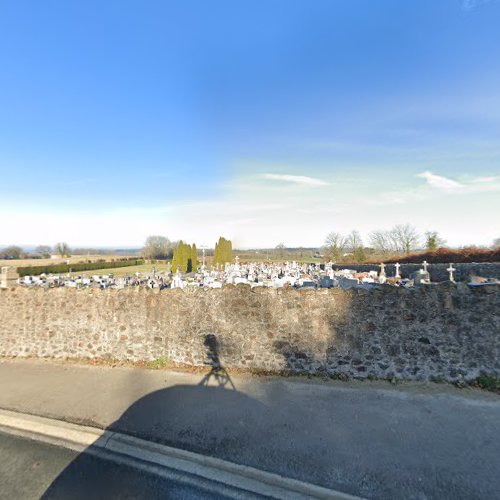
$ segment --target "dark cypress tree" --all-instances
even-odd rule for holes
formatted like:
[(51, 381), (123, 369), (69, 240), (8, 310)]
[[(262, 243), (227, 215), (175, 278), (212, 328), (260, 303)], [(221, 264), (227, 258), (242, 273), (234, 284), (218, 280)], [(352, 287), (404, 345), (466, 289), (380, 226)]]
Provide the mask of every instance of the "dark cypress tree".
[(227, 252), (226, 246), (226, 242), (225, 238), (221, 237), (220, 239), (219, 246), (221, 250), (220, 253), (220, 262), (223, 267), (226, 261), (226, 250)]
[(197, 249), (195, 244), (193, 243), (192, 247), (191, 248), (191, 262), (192, 272), (196, 272), (198, 268), (197, 253)]
[(232, 251), (232, 242), (231, 240), (227, 240), (227, 262), (232, 262), (233, 258)]
[(191, 273), (193, 269), (193, 266), (191, 254), (191, 246), (188, 244), (185, 245), (186, 263), (186, 272)]
[(176, 273), (176, 272), (179, 267), (179, 243), (177, 243), (174, 248), (174, 251), (172, 261), (172, 265), (171, 267), (172, 273)]
[(219, 254), (220, 252), (218, 243), (216, 243), (215, 248), (213, 260), (213, 262), (214, 268), (219, 262)]
[(189, 272), (188, 267), (188, 262), (190, 259), (190, 246), (184, 242), (183, 246), (182, 259), (182, 270), (185, 272)]
[(180, 240), (177, 246), (176, 251), (176, 260), (177, 268), (180, 272), (184, 271), (183, 264), (183, 260), (184, 244), (182, 240)]
[(223, 266), (227, 263), (232, 261), (232, 242), (222, 237), (220, 237), (218, 242), (215, 247), (214, 258), (214, 265), (219, 264)]

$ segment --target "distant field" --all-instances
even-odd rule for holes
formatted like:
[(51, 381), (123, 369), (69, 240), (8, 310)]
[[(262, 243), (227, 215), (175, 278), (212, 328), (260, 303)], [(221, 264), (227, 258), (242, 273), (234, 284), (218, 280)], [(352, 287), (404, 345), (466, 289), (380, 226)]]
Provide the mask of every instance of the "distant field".
[(68, 259), (71, 264), (82, 262), (86, 262), (89, 260), (93, 262), (100, 260), (110, 261), (113, 259), (122, 259), (130, 256), (118, 255), (76, 255), (68, 258), (46, 259), (26, 259), (12, 260), (0, 259), (0, 266), (24, 267), (25, 266), (39, 266), (48, 265), (65, 264)]

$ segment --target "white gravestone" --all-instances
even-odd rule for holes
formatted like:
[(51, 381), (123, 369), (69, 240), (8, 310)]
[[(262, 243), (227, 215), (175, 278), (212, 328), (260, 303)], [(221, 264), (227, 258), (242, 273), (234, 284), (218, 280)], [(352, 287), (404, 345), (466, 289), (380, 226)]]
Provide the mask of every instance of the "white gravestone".
[(450, 264), (449, 268), (447, 268), (447, 270), (449, 273), (449, 279), (451, 282), (455, 282), (454, 276), (454, 272), (457, 270), (454, 268), (453, 269), (453, 264)]
[(396, 263), (395, 266), (396, 271), (395, 278), (401, 278), (400, 271), (399, 273), (401, 265), (398, 263)]

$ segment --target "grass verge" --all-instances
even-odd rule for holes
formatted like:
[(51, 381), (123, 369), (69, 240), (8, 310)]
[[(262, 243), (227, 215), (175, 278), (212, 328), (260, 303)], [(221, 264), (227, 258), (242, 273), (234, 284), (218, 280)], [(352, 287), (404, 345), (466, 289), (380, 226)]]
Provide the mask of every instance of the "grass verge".
[(492, 375), (483, 374), (476, 379), (471, 385), (478, 387), (482, 389), (500, 394), (500, 378)]

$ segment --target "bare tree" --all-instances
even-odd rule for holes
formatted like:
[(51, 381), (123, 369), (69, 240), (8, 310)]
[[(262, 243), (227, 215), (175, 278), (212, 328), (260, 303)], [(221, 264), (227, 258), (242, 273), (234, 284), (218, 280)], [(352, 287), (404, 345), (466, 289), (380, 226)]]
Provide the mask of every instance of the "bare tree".
[(71, 251), (67, 243), (63, 242), (58, 242), (54, 247), (55, 252), (61, 256), (62, 257), (68, 257), (71, 255)]
[(366, 260), (366, 256), (363, 242), (361, 236), (359, 232), (354, 230), (346, 237), (346, 246), (348, 250), (352, 253), (353, 259), (357, 262), (362, 262)]
[(492, 247), (494, 249), (499, 249), (500, 247), (500, 237), (493, 240)]
[(358, 231), (353, 230), (346, 238), (346, 247), (349, 251), (354, 253), (356, 250), (363, 246), (363, 242), (361, 237)]
[(52, 252), (52, 250), (50, 246), (46, 245), (40, 245), (36, 247), (35, 252), (38, 256), (39, 255), (44, 258), (49, 258)]
[(142, 254), (145, 258), (154, 259), (163, 259), (172, 258), (173, 254), (173, 248), (172, 244), (168, 238), (162, 236), (154, 235), (148, 237), (142, 250)]
[(280, 259), (283, 259), (285, 255), (286, 248), (284, 243), (279, 243), (275, 248), (275, 252), (276, 256)]
[(346, 238), (341, 234), (337, 232), (330, 232), (325, 241), (324, 248), (323, 250), (326, 257), (334, 261), (338, 261), (341, 259), (346, 248)]
[(391, 238), (397, 249), (397, 250), (408, 254), (418, 246), (419, 240), (419, 236), (415, 228), (408, 224), (402, 224), (394, 227), (391, 231)]
[(393, 238), (391, 232), (386, 230), (377, 230), (370, 233), (370, 243), (373, 248), (383, 254), (388, 254), (397, 250), (397, 247), (395, 247)]
[(0, 258), (7, 259), (19, 259), (23, 258), (25, 254), (21, 247), (20, 247), (14, 245), (10, 246), (0, 250)]

